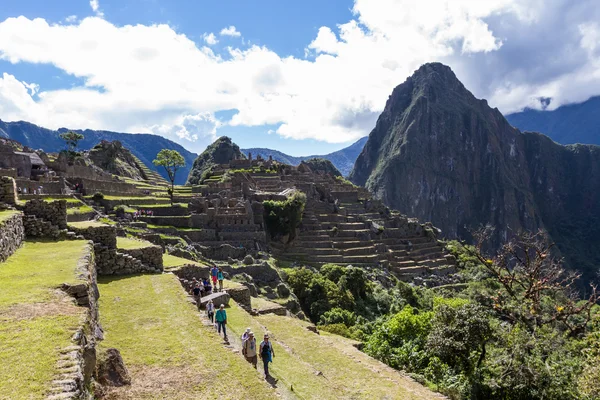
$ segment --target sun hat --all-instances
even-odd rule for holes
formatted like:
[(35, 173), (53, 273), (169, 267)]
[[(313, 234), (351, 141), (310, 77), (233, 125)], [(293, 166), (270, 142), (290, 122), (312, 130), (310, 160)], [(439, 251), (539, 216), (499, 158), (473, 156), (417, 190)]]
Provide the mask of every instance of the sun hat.
[(251, 332), (251, 328), (249, 326), (247, 329), (246, 327), (246, 332), (249, 333)]
[(250, 336), (254, 336), (254, 334), (251, 330), (248, 334)]

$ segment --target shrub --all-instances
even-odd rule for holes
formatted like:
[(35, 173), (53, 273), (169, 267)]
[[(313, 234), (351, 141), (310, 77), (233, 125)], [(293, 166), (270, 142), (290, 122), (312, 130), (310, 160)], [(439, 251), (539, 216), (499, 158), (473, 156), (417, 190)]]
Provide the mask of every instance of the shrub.
[(92, 198), (95, 202), (99, 202), (103, 200), (104, 198), (104, 197), (103, 193), (99, 192), (95, 192)]
[(303, 192), (296, 191), (284, 201), (280, 201), (268, 200), (263, 202), (266, 227), (269, 232), (272, 239), (287, 235), (289, 235), (288, 242), (295, 239), (296, 229), (300, 224), (302, 220), (302, 216), (306, 203), (306, 196)]
[(342, 324), (348, 327), (355, 325), (356, 321), (356, 316), (353, 312), (339, 308), (335, 308), (325, 312), (320, 318), (319, 325), (325, 325)]

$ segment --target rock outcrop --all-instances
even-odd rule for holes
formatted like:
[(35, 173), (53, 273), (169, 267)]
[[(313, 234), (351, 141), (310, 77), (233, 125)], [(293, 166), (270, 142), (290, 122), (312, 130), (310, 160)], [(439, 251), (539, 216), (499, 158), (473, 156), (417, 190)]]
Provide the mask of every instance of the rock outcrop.
[(350, 175), (352, 181), (369, 189), (389, 206), (420, 219), (430, 221), (448, 238), (470, 238), (472, 230), (483, 224), (491, 224), (497, 228), (493, 241), (496, 246), (519, 230), (547, 230), (570, 266), (587, 271), (579, 262), (583, 260), (588, 266), (600, 264), (600, 248), (598, 244), (600, 206), (600, 148), (593, 146), (562, 146), (539, 134), (521, 132), (510, 125), (498, 110), (489, 107), (486, 100), (476, 99), (459, 81), (449, 67), (438, 63), (425, 64), (393, 91)]
[(97, 166), (106, 171), (121, 177), (127, 177), (136, 180), (148, 179), (143, 170), (129, 150), (123, 147), (122, 143), (118, 141), (111, 142), (103, 140), (91, 149), (88, 154), (89, 159)]
[(201, 182), (205, 176), (205, 172), (210, 170), (214, 166), (218, 164), (228, 164), (231, 160), (238, 159), (242, 159), (246, 158), (241, 151), (239, 147), (228, 137), (221, 137), (213, 143), (201, 154), (195, 160), (189, 174), (188, 180), (188, 184), (197, 184)]

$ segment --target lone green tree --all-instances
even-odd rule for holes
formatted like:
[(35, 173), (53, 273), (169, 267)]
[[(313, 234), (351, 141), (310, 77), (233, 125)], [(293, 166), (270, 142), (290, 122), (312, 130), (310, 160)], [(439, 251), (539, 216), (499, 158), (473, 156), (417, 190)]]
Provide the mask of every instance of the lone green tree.
[(170, 197), (171, 205), (173, 204), (174, 187), (174, 183), (177, 171), (181, 167), (185, 166), (185, 160), (179, 152), (175, 150), (166, 149), (162, 149), (157, 155), (156, 159), (152, 162), (156, 166), (162, 166), (166, 171), (171, 182), (171, 187), (168, 192)]
[(69, 153), (75, 153), (79, 141), (83, 139), (84, 139), (84, 135), (76, 132), (70, 131), (62, 133), (59, 136), (66, 142), (68, 149)]

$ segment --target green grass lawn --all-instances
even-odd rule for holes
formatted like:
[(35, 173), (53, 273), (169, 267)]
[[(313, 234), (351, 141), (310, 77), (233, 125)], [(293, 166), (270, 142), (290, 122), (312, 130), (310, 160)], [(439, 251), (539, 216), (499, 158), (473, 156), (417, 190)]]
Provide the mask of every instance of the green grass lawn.
[(76, 282), (75, 270), (79, 259), (83, 257), (87, 251), (88, 242), (80, 239), (75, 241), (47, 242), (24, 242), (22, 247), (6, 261), (0, 264), (0, 308), (19, 303), (30, 302), (43, 302), (52, 299), (52, 291), (63, 283), (70, 282)]
[(67, 215), (82, 214), (86, 214), (94, 211), (95, 210), (91, 207), (87, 205), (83, 205), (79, 207), (72, 207), (67, 209)]
[(19, 211), (11, 210), (7, 210), (3, 211), (0, 211), (0, 222), (1, 222), (17, 214), (19, 214)]
[[(169, 204), (159, 204), (145, 205), (141, 205), (131, 204), (130, 207), (140, 209), (164, 208), (168, 208), (172, 206)], [(184, 208), (188, 208), (188, 203), (175, 203), (172, 205)]]
[(85, 229), (91, 227), (98, 227), (107, 226), (110, 224), (100, 221), (82, 221), (80, 222), (69, 222), (68, 225), (69, 226), (80, 229)]
[(79, 260), (90, 250), (85, 240), (55, 242), (24, 242), (22, 247), (5, 262), (0, 264), (0, 399), (41, 399), (45, 398), (52, 381), (58, 378), (56, 366), (60, 354), (60, 350), (72, 345), (71, 338), (87, 309), (73, 305), (72, 301), (55, 289), (63, 283), (77, 283), (76, 268)]
[(44, 201), (50, 202), (64, 200), (68, 203), (82, 203), (81, 200), (80, 200), (76, 198), (59, 198), (47, 197), (43, 197)]
[(250, 327), (260, 341), (265, 332), (269, 332), (274, 342), (275, 358), (270, 367), (271, 373), (284, 385), (289, 389), (293, 386), (293, 391), (299, 398), (314, 399), (435, 399), (441, 397), (402, 375), (354, 348), (350, 340), (334, 335), (318, 335), (307, 330), (308, 323), (289, 317), (283, 317), (270, 314), (257, 317), (252, 317), (238, 306), (234, 304), (228, 311), (229, 329), (239, 337), (246, 327)]
[(206, 264), (201, 263), (179, 257), (173, 256), (169, 254), (163, 254), (163, 265), (165, 270), (176, 268), (188, 264), (186, 265), (206, 266)]
[(128, 250), (139, 249), (149, 247), (154, 245), (152, 243), (144, 240), (136, 239), (125, 237), (117, 237), (117, 248), (122, 249)]
[(222, 346), (222, 341), (213, 328), (204, 326), (194, 305), (188, 302), (186, 295), (173, 274), (124, 277), (112, 279), (99, 278), (101, 321), (105, 331), (105, 340), (100, 344), (102, 350), (111, 347), (119, 349), (132, 376), (132, 386), (112, 389), (114, 399), (195, 399), (200, 398), (247, 399), (276, 399), (275, 394), (241, 356)]

